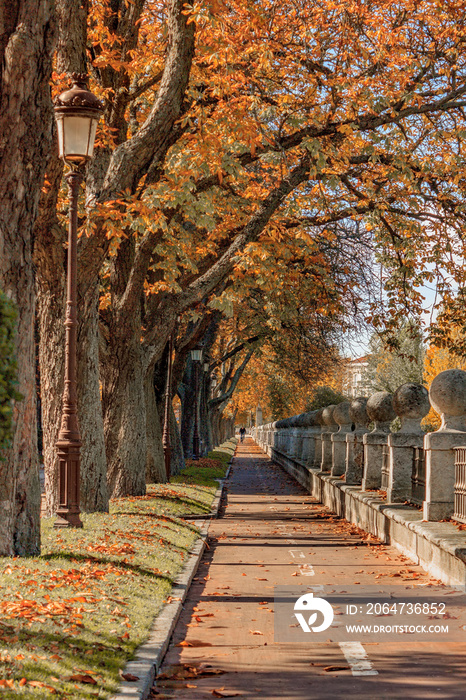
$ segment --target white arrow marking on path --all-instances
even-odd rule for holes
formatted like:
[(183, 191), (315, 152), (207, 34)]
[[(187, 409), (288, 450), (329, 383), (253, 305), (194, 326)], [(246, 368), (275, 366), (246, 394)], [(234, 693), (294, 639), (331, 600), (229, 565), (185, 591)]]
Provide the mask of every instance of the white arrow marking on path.
[(305, 555), (303, 551), (301, 550), (294, 549), (290, 549), (289, 552), (293, 558), (305, 558)]

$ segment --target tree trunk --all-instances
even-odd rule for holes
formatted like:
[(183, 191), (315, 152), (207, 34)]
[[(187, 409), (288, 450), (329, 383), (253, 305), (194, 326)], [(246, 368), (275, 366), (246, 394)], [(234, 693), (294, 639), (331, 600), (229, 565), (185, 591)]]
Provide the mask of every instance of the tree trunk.
[(64, 303), (65, 297), (65, 277), (62, 265), (53, 266), (56, 273), (50, 281), (43, 273), (45, 267), (36, 255), (37, 274), (41, 281), (37, 286), (39, 338), (39, 354), (43, 440), (43, 452), (45, 479), (46, 515), (50, 517), (56, 512), (58, 505), (58, 462), (55, 444), (58, 436), (61, 415), (64, 369), (64, 347), (65, 337), (63, 320), (65, 311)]
[(137, 327), (129, 330), (123, 328), (116, 315), (116, 323), (110, 326), (106, 351), (101, 363), (102, 393), (105, 441), (108, 469), (108, 488), (112, 498), (133, 495), (144, 495), (146, 491), (146, 483), (145, 474), (147, 453), (145, 390), (144, 370), (140, 337), (140, 319), (128, 319), (128, 323), (135, 323)]
[(214, 431), (212, 412), (208, 409), (206, 418), (207, 422), (208, 438), (209, 451), (212, 451), (217, 444), (215, 440)]
[(210, 417), (211, 415), (210, 421), (212, 433), (212, 443), (214, 448), (221, 444), (220, 431), (220, 422), (221, 414), (218, 409), (215, 408), (210, 410)]
[[(77, 363), (78, 413), (82, 441), (81, 456), (81, 476), (80, 480), (81, 496), (81, 509), (85, 512), (109, 512), (109, 493), (107, 483), (107, 462), (105, 449), (103, 416), (100, 391), (99, 354), (99, 335), (98, 318), (99, 288), (97, 282), (89, 292), (90, 298), (90, 312), (86, 313), (84, 320), (79, 326), (77, 341), (78, 348)], [(78, 316), (81, 308), (78, 303)], [(80, 314), (84, 316), (84, 309)]]
[[(169, 344), (167, 343), (162, 355), (155, 365), (154, 369), (151, 373), (153, 380), (153, 387), (152, 400), (155, 400), (156, 412), (160, 432), (157, 432), (157, 442), (152, 444), (151, 449), (154, 455), (161, 454), (164, 458), (163, 446), (161, 441), (163, 432), (163, 425), (165, 410), (165, 398), (168, 368)], [(180, 434), (172, 404), (169, 408), (170, 452), (170, 473), (173, 475), (177, 474), (185, 467), (185, 463)], [(163, 472), (159, 466), (151, 482), (158, 476), (158, 481), (165, 482), (166, 480), (165, 464), (163, 462)], [(153, 412), (148, 403), (147, 416), (148, 423), (151, 419), (150, 417)], [(172, 381), (171, 391), (173, 395), (173, 376)]]
[(162, 432), (163, 400), (158, 402), (154, 388), (153, 373), (153, 368), (146, 375), (145, 386), (146, 408), (147, 442), (146, 483), (162, 483), (166, 482), (166, 477), (164, 455), (162, 440)]
[(32, 262), (32, 234), (47, 157), (50, 150), (52, 114), (49, 85), (54, 37), (52, 0), (12, 0), (3, 4), (0, 13), (0, 134), (2, 146), (0, 175), (0, 287), (16, 304), (18, 311), (15, 347), (18, 364), (18, 389), (25, 398), (14, 405), (13, 443), (0, 462), (0, 555), (32, 556), (40, 553), (40, 491), (38, 466), (34, 328), (35, 318), (34, 276)]
[(193, 453), (194, 425), (195, 420), (196, 400), (194, 386), (194, 364), (189, 357), (187, 361), (182, 384), (179, 390), (181, 402), (181, 437), (185, 459), (192, 459)]
[(200, 404), (199, 417), (199, 425), (201, 440), (201, 453), (204, 457), (211, 449), (211, 431), (209, 428), (209, 416), (208, 405), (210, 386), (207, 373), (202, 372), (202, 376), (199, 400)]

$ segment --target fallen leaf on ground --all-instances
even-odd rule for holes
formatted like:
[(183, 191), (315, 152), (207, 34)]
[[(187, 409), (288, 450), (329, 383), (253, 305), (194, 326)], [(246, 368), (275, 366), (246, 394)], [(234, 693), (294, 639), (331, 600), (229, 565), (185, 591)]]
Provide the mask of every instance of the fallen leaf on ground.
[(158, 681), (169, 680), (182, 680), (200, 678), (208, 676), (219, 675), (225, 673), (225, 671), (207, 666), (196, 667), (189, 664), (176, 664), (178, 665), (169, 666), (166, 671), (160, 674), (157, 678)]
[(119, 674), (122, 679), (126, 681), (131, 682), (139, 680), (139, 677), (130, 673), (124, 673), (120, 670)]
[(235, 691), (231, 691), (220, 689), (214, 689), (211, 694), (215, 696), (214, 697), (222, 698), (237, 697), (241, 695), (241, 693)]
[(75, 681), (87, 684), (97, 685), (97, 681), (91, 676), (87, 674), (86, 675), (80, 674), (75, 674), (69, 677), (70, 682), (71, 681)]
[(324, 668), (324, 671), (329, 672), (334, 672), (346, 670), (349, 670), (350, 667), (347, 665), (345, 666), (329, 666)]
[(254, 635), (263, 635), (263, 632), (258, 630), (250, 630), (250, 633)]

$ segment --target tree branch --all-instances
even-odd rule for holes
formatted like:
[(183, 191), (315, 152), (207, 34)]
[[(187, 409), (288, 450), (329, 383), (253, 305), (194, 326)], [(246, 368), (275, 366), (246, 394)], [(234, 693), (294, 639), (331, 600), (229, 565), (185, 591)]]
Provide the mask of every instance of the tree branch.
[(240, 366), (236, 370), (231, 381), (230, 386), (226, 392), (219, 397), (214, 398), (209, 400), (208, 404), (210, 409), (214, 408), (218, 408), (221, 404), (227, 402), (231, 397), (237, 385), (239, 380), (243, 373), (255, 350), (256, 349), (250, 349), (247, 354)]

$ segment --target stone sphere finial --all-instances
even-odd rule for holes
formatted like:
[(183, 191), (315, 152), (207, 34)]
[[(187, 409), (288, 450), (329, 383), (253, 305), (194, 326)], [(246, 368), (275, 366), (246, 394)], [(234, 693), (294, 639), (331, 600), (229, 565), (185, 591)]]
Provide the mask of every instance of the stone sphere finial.
[(405, 383), (399, 387), (393, 395), (393, 407), (396, 413), (401, 419), (401, 427), (400, 432), (404, 432), (423, 433), (419, 423), (428, 413), (430, 409), (429, 395), (427, 389), (421, 385), (412, 383)]
[(336, 407), (337, 406), (332, 404), (324, 408), (322, 415), (325, 426), (335, 428), (337, 427), (333, 413)]
[(349, 412), (350, 417), (353, 423), (355, 423), (358, 428), (367, 427), (370, 421), (366, 410), (368, 399), (367, 397), (357, 397), (351, 401)]
[(392, 399), (392, 394), (382, 391), (374, 394), (368, 399), (366, 409), (370, 420), (375, 422), (374, 432), (378, 431), (389, 432), (390, 422), (396, 418), (396, 414), (393, 408)]
[(352, 420), (350, 416), (350, 402), (346, 401), (339, 404), (337, 404), (333, 412), (333, 418), (340, 427), (340, 432), (344, 432), (345, 427), (351, 426)]
[(441, 431), (447, 430), (466, 431), (466, 372), (459, 369), (446, 370), (437, 375), (432, 382), (429, 392), (430, 401), (433, 407), (442, 417)]

